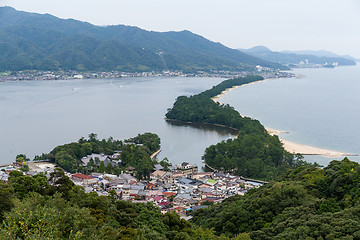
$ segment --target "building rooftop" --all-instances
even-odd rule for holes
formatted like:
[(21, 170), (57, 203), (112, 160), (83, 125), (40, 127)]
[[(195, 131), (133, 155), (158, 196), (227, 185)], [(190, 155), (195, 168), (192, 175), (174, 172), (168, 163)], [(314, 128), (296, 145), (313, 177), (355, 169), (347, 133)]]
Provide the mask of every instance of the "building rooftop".
[(83, 179), (93, 179), (95, 178), (84, 174), (78, 173), (74, 173), (76, 174), (72, 174), (72, 177), (75, 177)]

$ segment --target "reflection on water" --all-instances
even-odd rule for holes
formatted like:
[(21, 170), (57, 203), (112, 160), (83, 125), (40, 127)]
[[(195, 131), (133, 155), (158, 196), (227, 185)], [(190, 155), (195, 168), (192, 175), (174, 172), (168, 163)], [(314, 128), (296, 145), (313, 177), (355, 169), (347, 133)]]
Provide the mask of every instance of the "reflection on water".
[(188, 127), (196, 129), (199, 129), (203, 131), (217, 133), (218, 135), (226, 137), (230, 135), (229, 134), (236, 136), (238, 133), (239, 132), (235, 130), (230, 128), (219, 126), (203, 123), (195, 123), (176, 121), (167, 119), (166, 122), (170, 125), (180, 127)]
[(203, 123), (194, 123), (177, 121), (166, 119), (166, 122), (171, 125), (173, 126), (182, 127), (188, 127), (197, 129), (201, 129), (203, 131), (210, 132), (214, 132), (221, 136), (225, 136), (223, 137), (229, 136), (229, 134), (236, 136), (238, 133), (239, 132), (235, 130), (230, 128)]
[(223, 127), (197, 123), (186, 123), (170, 121), (163, 121), (166, 130), (160, 134), (161, 140), (161, 147), (163, 151), (158, 156), (158, 160), (166, 157), (174, 164), (179, 164), (185, 161), (197, 165), (201, 171), (203, 165), (202, 160), (202, 156), (206, 148), (217, 143), (230, 138), (234, 138), (236, 135), (236, 131)]

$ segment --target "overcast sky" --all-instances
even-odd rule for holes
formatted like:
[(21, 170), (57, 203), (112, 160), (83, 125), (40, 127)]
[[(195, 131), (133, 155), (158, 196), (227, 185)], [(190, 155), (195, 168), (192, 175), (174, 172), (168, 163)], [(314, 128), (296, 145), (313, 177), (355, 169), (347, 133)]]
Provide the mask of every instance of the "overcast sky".
[(258, 45), (264, 45), (276, 51), (285, 50), (322, 49), (332, 51), (339, 54), (348, 54), (360, 59), (360, 0), (354, 0), (0, 0), (0, 6), (11, 6), (19, 10), (40, 13), (48, 13), (61, 18), (71, 18), (89, 22), (96, 25), (111, 25), (122, 24), (136, 26), (147, 30), (162, 31), (177, 31), (186, 29), (232, 48), (248, 48)]

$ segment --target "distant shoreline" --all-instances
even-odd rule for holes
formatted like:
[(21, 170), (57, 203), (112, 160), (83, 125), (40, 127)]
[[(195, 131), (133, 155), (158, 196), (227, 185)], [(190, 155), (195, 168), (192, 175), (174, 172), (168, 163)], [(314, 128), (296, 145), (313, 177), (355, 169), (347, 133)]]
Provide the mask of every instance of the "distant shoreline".
[[(342, 152), (327, 149), (319, 148), (303, 144), (296, 143), (291, 141), (280, 138), (279, 135), (285, 133), (289, 133), (289, 132), (281, 130), (268, 128), (269, 127), (265, 127), (265, 128), (270, 135), (277, 135), (282, 143), (285, 150), (293, 154), (299, 153), (303, 155), (317, 155), (326, 157), (330, 158), (334, 158), (350, 156), (358, 156), (357, 154), (353, 154)], [(243, 86), (248, 85), (248, 84), (244, 84), (245, 85), (231, 87), (225, 90), (218, 95), (212, 98), (213, 101), (217, 102), (222, 99), (222, 97), (231, 91), (239, 87)], [(270, 79), (262, 79), (264, 80), (257, 81), (250, 83), (249, 84), (253, 84), (255, 83), (262, 82), (268, 80), (272, 80)], [(253, 117), (241, 115), (244, 117), (248, 117), (252, 118)]]

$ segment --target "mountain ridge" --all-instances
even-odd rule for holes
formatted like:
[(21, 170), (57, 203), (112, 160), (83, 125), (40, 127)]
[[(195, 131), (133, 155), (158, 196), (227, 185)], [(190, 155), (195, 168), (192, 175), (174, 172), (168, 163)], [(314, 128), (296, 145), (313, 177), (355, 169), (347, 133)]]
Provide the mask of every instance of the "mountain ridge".
[(256, 65), (278, 69), (287, 69), (280, 64), (260, 59), (227, 47), (219, 43), (213, 42), (201, 36), (186, 30), (178, 32), (161, 32), (147, 31), (134, 26), (114, 25), (103, 27), (71, 19), (61, 19), (48, 14), (29, 13), (16, 10), (10, 7), (0, 7), (0, 49), (5, 48), (11, 49), (12, 54), (4, 56), (0, 50), (0, 71), (33, 69), (38, 70), (103, 70), (142, 71), (181, 70), (188, 72), (202, 70), (230, 70), (237, 71), (254, 69)]
[(280, 52), (287, 53), (292, 53), (300, 55), (312, 55), (320, 57), (337, 57), (349, 59), (355, 61), (359, 61), (359, 59), (357, 59), (349, 55), (339, 55), (333, 52), (326, 50), (284, 50)]
[[(301, 62), (307, 62), (311, 64), (322, 64), (324, 65), (336, 63), (339, 65), (356, 65), (354, 59), (342, 57), (328, 51), (308, 51), (307, 50), (301, 51), (285, 51), (277, 52), (273, 51), (266, 47), (262, 46), (256, 46), (249, 49), (238, 49), (238, 50), (253, 56), (269, 61), (271, 61), (286, 65), (293, 66), (297, 65)], [(319, 54), (326, 52), (327, 54), (326, 56)], [(300, 54), (305, 53), (307, 54)]]

